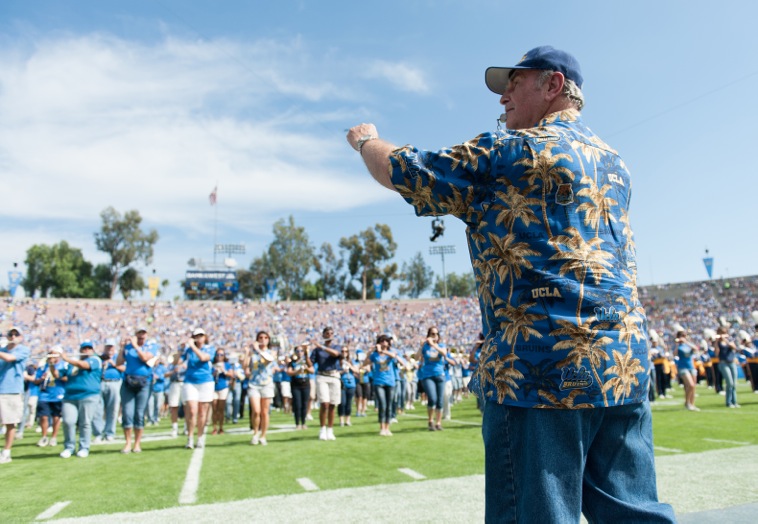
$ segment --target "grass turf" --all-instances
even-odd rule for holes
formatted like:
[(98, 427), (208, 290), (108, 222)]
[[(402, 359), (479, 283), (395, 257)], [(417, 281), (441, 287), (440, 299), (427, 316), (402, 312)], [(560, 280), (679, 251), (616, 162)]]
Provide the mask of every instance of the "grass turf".
[[(393, 438), (380, 437), (375, 416), (353, 419), (353, 427), (335, 428), (337, 441), (319, 442), (317, 422), (306, 431), (274, 431), (268, 435), (269, 446), (250, 446), (250, 434), (234, 433), (208, 437), (200, 478), (197, 503), (208, 503), (304, 492), (296, 479), (306, 477), (322, 490), (414, 481), (397, 468), (409, 468), (431, 479), (483, 474), (483, 448), (479, 426), (480, 416), (472, 398), (453, 407), (453, 421), (447, 422), (443, 432), (427, 432), (423, 406), (419, 405), (392, 426)], [(13, 463), (0, 466), (0, 483), (3, 487), (2, 518), (4, 522), (29, 522), (56, 502), (71, 501), (56, 517), (69, 517), (176, 507), (193, 452), (183, 449), (184, 439), (148, 441), (143, 444), (143, 454), (119, 455), (121, 444), (93, 445), (89, 459), (63, 459), (57, 456), (63, 446), (40, 448), (35, 446), (38, 434), (29, 432), (13, 446)], [(697, 404), (702, 411), (696, 414), (683, 409), (683, 390), (675, 389), (675, 399), (658, 400), (652, 404), (656, 454), (690, 453), (758, 443), (758, 397), (742, 382), (737, 390), (742, 409), (725, 409), (723, 397), (699, 385)], [(272, 431), (293, 425), (292, 416), (274, 412), (272, 416)], [(170, 425), (164, 420), (159, 426), (146, 428), (147, 435), (167, 433)], [(247, 419), (226, 428), (246, 427)]]

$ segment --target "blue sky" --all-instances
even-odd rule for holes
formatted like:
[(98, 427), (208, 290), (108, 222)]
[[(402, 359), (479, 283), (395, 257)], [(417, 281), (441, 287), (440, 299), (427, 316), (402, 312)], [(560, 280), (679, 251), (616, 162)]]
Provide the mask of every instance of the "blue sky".
[[(441, 274), (440, 259), (428, 255), (431, 218), (418, 218), (399, 196), (374, 183), (344, 139), (346, 128), (361, 122), (374, 122), (383, 138), (432, 150), (459, 143), (494, 128), (501, 107), (483, 83), (485, 67), (513, 64), (530, 48), (547, 43), (571, 52), (580, 60), (585, 80), (585, 121), (623, 156), (633, 176), (632, 223), (637, 239), (640, 285), (705, 279), (702, 258), (707, 247), (715, 260), (714, 277), (756, 274), (758, 247), (754, 233), (756, 192), (753, 124), (758, 114), (751, 89), (758, 79), (758, 3), (730, 1), (543, 2), (386, 0), (381, 2), (97, 0), (3, 0), (0, 4), (0, 176), (2, 237), (0, 285), (7, 286), (5, 269), (23, 261), (30, 245), (67, 240), (94, 263), (106, 261), (93, 242), (104, 207), (140, 210), (146, 226), (160, 232), (152, 270), (173, 283), (168, 296), (176, 295), (190, 257), (212, 262), (215, 216), (218, 243), (245, 243), (248, 253), (237, 260), (243, 268), (270, 243), (272, 223), (291, 214), (317, 247), (379, 223), (390, 224), (399, 247), (396, 260), (400, 265), (421, 250), (436, 273)], [(446, 257), (446, 271), (461, 273), (470, 269), (462, 224), (449, 217), (442, 245), (455, 245), (458, 254)], [(218, 207), (210, 207), (207, 195), (218, 185)]]

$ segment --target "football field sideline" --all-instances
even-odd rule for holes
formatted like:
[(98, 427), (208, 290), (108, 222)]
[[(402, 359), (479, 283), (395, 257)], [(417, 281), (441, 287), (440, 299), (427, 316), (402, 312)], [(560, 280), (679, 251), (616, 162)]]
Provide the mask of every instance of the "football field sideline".
[[(482, 522), (484, 515), (484, 478), (482, 474), (464, 477), (440, 479), (311, 492), (200, 505), (188, 505), (137, 513), (120, 513), (49, 521), (58, 524), (81, 524), (107, 522), (111, 524), (136, 522), (149, 523), (185, 522), (206, 523), (218, 522), (220, 515), (245, 522), (290, 522), (297, 521), (320, 522), (351, 522), (358, 518), (378, 522)], [(705, 452), (656, 457), (660, 499), (672, 505), (681, 523), (753, 523), (758, 509), (758, 446), (753, 445)]]

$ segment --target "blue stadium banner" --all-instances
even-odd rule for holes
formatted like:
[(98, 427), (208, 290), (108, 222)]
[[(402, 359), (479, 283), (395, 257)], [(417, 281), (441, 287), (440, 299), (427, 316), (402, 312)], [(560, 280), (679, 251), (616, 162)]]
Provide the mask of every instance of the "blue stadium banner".
[(239, 283), (236, 272), (232, 270), (188, 270), (185, 274), (184, 290), (187, 298), (194, 299), (232, 299), (239, 293)]
[(382, 288), (382, 279), (378, 278), (374, 279), (373, 278), (373, 283), (375, 291), (375, 296), (376, 300), (381, 298)]
[(712, 277), (714, 258), (712, 257), (706, 257), (702, 259), (704, 260), (703, 261), (708, 274), (710, 280)]
[(11, 270), (8, 272), (9, 288), (10, 296), (14, 297), (17, 289), (21, 282), (22, 278), (22, 272), (15, 270)]

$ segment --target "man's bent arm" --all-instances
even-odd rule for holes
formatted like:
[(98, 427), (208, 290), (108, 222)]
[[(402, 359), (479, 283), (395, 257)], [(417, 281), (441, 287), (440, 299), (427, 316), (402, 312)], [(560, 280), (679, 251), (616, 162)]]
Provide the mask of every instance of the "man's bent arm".
[(378, 138), (378, 133), (374, 124), (361, 124), (350, 129), (347, 136), (347, 140), (353, 148), (359, 151), (370, 173), (380, 184), (389, 189), (396, 191), (390, 177), (390, 153), (398, 147), (382, 139)]

